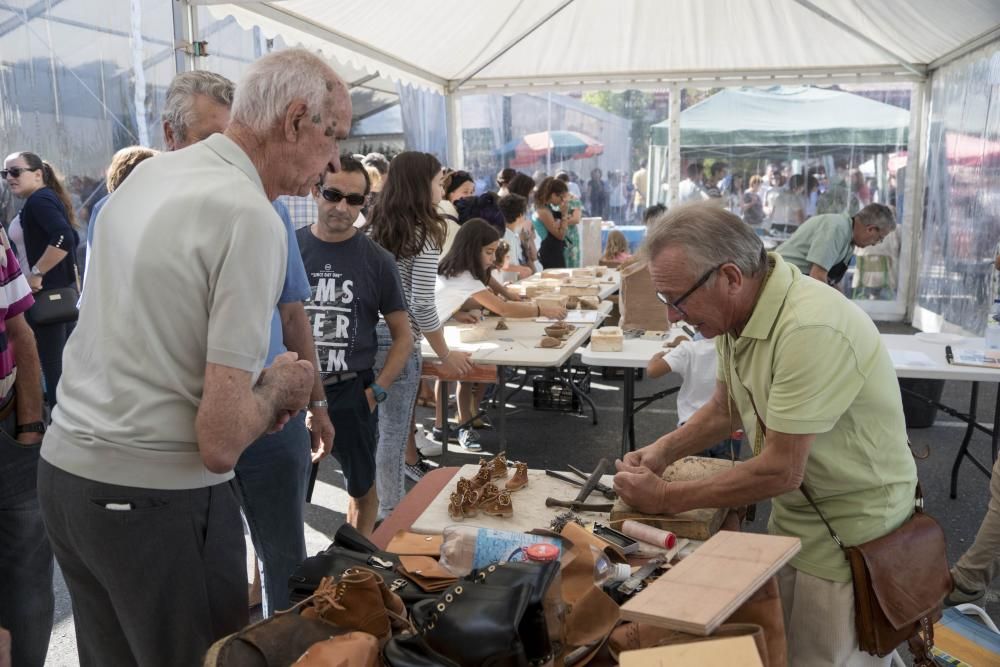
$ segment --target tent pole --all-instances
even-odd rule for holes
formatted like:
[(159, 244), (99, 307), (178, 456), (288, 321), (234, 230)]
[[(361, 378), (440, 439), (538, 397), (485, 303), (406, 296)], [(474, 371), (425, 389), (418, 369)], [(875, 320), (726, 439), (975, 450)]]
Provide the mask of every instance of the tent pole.
[(678, 202), (680, 175), (680, 126), (681, 104), (681, 85), (675, 82), (670, 84), (669, 95), (669, 118), (670, 122), (669, 131), (667, 179), (669, 186), (669, 193), (667, 199), (668, 208)]
[(930, 94), (935, 73), (932, 72), (926, 83), (914, 85), (910, 103), (911, 119), (908, 137), (907, 163), (905, 169), (903, 227), (908, 235), (908, 243), (902, 245), (898, 271), (898, 299), (905, 308), (905, 321), (913, 322), (919, 272), (922, 261), (922, 245), (924, 206), (924, 195), (929, 135)]
[(192, 46), (197, 34), (197, 8), (188, 0), (181, 0), (173, 4), (173, 18), (175, 53), (175, 68), (177, 73), (188, 71), (195, 69), (195, 58)]
[(461, 169), (464, 163), (464, 149), (462, 140), (461, 101), (454, 93), (450, 93), (446, 96), (447, 149), (447, 166), (453, 169)]

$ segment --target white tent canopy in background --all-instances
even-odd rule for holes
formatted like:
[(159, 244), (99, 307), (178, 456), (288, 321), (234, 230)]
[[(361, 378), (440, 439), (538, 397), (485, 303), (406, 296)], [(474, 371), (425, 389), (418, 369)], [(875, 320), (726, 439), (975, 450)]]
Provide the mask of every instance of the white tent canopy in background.
[(578, 89), (660, 87), (671, 81), (741, 82), (797, 76), (839, 77), (897, 77), (920, 80), (929, 69), (995, 37), (1000, 28), (1000, 2), (993, 0), (749, 0), (530, 0), (458, 3), (437, 0), (290, 0), (221, 3), (216, 0), (191, 0), (191, 4), (206, 4), (216, 16), (231, 14), (246, 26), (257, 25), (267, 34), (293, 28), (304, 36), (301, 43), (373, 73), (445, 93), (565, 88)]

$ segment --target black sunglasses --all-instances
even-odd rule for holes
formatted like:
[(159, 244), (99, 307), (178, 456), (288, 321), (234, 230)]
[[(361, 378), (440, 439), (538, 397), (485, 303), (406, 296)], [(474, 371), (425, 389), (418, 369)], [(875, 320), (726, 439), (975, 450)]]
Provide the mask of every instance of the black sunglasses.
[(366, 201), (366, 195), (354, 193), (350, 194), (346, 194), (335, 188), (320, 188), (320, 192), (323, 198), (332, 203), (337, 204), (345, 198), (349, 206), (362, 206)]
[(657, 291), (656, 295), (659, 300), (669, 308), (673, 309), (680, 313), (686, 322), (688, 319), (688, 314), (681, 308), (681, 304), (693, 294), (697, 290), (707, 282), (709, 278), (725, 264), (725, 263), (716, 266), (704, 273), (694, 285), (674, 301), (671, 301), (661, 293)]
[(0, 170), (0, 178), (6, 179), (8, 175), (16, 179), (20, 177), (22, 173), (29, 171), (38, 171), (38, 168), (22, 167), (10, 167), (12, 168)]

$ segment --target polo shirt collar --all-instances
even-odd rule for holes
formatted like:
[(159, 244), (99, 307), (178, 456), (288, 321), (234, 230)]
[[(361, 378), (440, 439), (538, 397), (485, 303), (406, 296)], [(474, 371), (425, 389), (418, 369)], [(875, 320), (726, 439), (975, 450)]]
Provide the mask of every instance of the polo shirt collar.
[(768, 259), (774, 263), (774, 268), (766, 282), (751, 316), (739, 337), (764, 340), (769, 338), (774, 325), (778, 318), (788, 292), (794, 280), (794, 270), (792, 266), (786, 263), (780, 255), (774, 252), (768, 252)]
[(244, 172), (251, 181), (263, 194), (264, 188), (260, 176), (249, 157), (239, 145), (221, 133), (216, 133), (199, 143), (215, 153), (221, 158)]

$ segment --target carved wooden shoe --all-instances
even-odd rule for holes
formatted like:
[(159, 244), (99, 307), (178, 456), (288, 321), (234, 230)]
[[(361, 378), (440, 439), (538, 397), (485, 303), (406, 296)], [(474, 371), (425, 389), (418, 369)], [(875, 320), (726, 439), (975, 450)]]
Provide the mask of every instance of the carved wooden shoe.
[(451, 494), (448, 509), (449, 516), (454, 520), (461, 520), (465, 517), (462, 506), (464, 497), (464, 494), (457, 491)]
[(491, 460), (481, 459), (480, 461), (481, 471), (485, 464), (489, 472), (492, 479), (500, 479), (508, 477), (507, 460), (504, 452), (501, 452)]
[(478, 513), (478, 507), (482, 493), (479, 490), (471, 489), (463, 495), (461, 502), (461, 509), (464, 517), (475, 517)]
[(499, 488), (493, 483), (489, 483), (480, 489), (477, 507), (481, 510), (489, 505), (501, 492)]
[(510, 518), (513, 514), (513, 509), (510, 492), (506, 490), (502, 490), (496, 495), (492, 497), (484, 504), (481, 503), (480, 510), (485, 514), (505, 518)]
[(506, 482), (505, 487), (507, 491), (516, 491), (522, 488), (528, 484), (527, 464), (523, 462), (516, 462), (516, 467), (515, 474)]
[(488, 463), (484, 460), (480, 462), (480, 469), (471, 482), (471, 487), (474, 489), (478, 489), (490, 483), (492, 476)]

